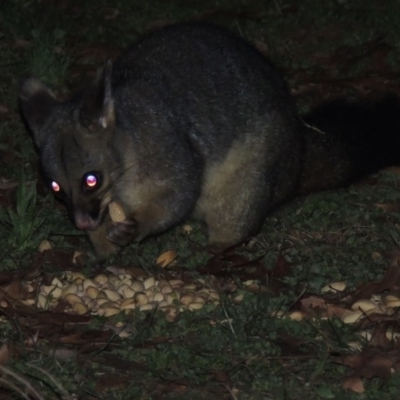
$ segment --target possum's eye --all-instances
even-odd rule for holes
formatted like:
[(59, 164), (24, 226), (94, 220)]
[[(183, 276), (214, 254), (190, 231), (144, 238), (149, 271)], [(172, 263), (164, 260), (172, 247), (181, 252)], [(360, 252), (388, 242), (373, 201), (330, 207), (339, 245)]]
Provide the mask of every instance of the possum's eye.
[(59, 184), (57, 182), (53, 181), (51, 183), (51, 187), (53, 191), (53, 192), (57, 193), (60, 192), (61, 188)]
[(83, 187), (86, 189), (91, 190), (95, 189), (99, 187), (101, 183), (100, 175), (97, 173), (95, 173), (91, 172), (84, 175), (83, 180)]

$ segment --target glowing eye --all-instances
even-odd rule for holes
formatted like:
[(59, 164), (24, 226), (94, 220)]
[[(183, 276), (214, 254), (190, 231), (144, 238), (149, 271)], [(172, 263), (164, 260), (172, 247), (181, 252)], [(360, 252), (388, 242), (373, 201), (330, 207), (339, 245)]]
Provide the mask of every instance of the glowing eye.
[(98, 184), (98, 180), (96, 176), (92, 174), (88, 174), (85, 178), (85, 182), (86, 184), (89, 188), (93, 188)]
[(51, 184), (51, 186), (54, 192), (59, 192), (61, 189), (58, 183), (54, 181), (52, 181)]

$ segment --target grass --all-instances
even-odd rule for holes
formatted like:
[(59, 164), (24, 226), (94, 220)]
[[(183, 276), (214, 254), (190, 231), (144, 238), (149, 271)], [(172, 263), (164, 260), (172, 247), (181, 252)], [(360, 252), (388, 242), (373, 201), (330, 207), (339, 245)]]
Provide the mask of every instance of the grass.
[(18, 251), (22, 251), (29, 247), (37, 248), (38, 244), (48, 236), (51, 226), (47, 226), (46, 230), (39, 233), (45, 222), (45, 218), (41, 216), (36, 207), (37, 194), (36, 191), (36, 182), (31, 182), (28, 189), (25, 175), (22, 169), (18, 183), (15, 201), (16, 202), (15, 209), (9, 208), (5, 211), (3, 208), (0, 217), (0, 222), (8, 233), (8, 246), (14, 248)]
[[(372, 185), (366, 184), (298, 199), (283, 207), (267, 220), (262, 233), (254, 239), (249, 250), (240, 255), (253, 260), (263, 255), (262, 265), (273, 271), (283, 256), (290, 264), (290, 273), (285, 273), (277, 290), (272, 280), (260, 277), (267, 291), (245, 291), (241, 282), (255, 272), (252, 266), (245, 273), (232, 269), (228, 262), (220, 259), (218, 281), (223, 291), (220, 308), (206, 307), (194, 313), (185, 313), (174, 323), (167, 322), (160, 311), (136, 312), (128, 316), (66, 321), (59, 317), (21, 309), (19, 303), (1, 295), (0, 300), (8, 299), (8, 308), (1, 304), (0, 341), (8, 344), (10, 361), (5, 363), (0, 350), (0, 362), (16, 375), (3, 375), (0, 385), (2, 396), (36, 399), (157, 399), (161, 398), (214, 399), (377, 399), (398, 397), (399, 373), (384, 379), (376, 375), (364, 380), (366, 392), (362, 395), (342, 389), (343, 378), (351, 375), (354, 369), (334, 361), (335, 354), (360, 354), (349, 347), (348, 342), (358, 341), (365, 349), (368, 344), (359, 339), (356, 326), (343, 324), (340, 318), (293, 320), (273, 317), (275, 311), (292, 312), (305, 294), (318, 294), (327, 283), (346, 280), (350, 291), (382, 277), (400, 243), (397, 208), (381, 207), (398, 203), (399, 175), (395, 172), (382, 172)], [(46, 277), (61, 271), (55, 262), (41, 262), (37, 250), (41, 239), (48, 238), (60, 250), (90, 249), (87, 241), (69, 222), (64, 211), (43, 188), (34, 150), (18, 112), (16, 97), (19, 76), (28, 72), (36, 74), (64, 97), (90, 77), (105, 60), (154, 27), (169, 22), (202, 18), (221, 24), (255, 42), (286, 75), (300, 112), (330, 97), (399, 89), (399, 80), (396, 74), (400, 59), (398, 18), (400, 13), (398, 2), (352, 1), (321, 2), (316, 0), (259, 2), (253, 1), (126, 1), (46, 2), (15, 0), (0, 3), (0, 106), (6, 107), (0, 115), (0, 202), (1, 206), (0, 249), (2, 274), (12, 269), (16, 275), (39, 273)], [(113, 262), (119, 266), (137, 266), (159, 275), (154, 261), (163, 250), (174, 249), (178, 252), (176, 272), (186, 277), (200, 277), (199, 266), (207, 265), (210, 255), (205, 249), (206, 240), (203, 226), (190, 220), (194, 229), (188, 236), (180, 227), (139, 244), (132, 244)], [(128, 338), (120, 339), (113, 326), (120, 321), (133, 333)], [(235, 285), (245, 297), (239, 305), (233, 302), (238, 293), (228, 290)], [(86, 263), (83, 270), (87, 275), (95, 273), (95, 268)], [(58, 256), (57, 261), (62, 266), (63, 256)], [(31, 385), (37, 393), (27, 389)]]

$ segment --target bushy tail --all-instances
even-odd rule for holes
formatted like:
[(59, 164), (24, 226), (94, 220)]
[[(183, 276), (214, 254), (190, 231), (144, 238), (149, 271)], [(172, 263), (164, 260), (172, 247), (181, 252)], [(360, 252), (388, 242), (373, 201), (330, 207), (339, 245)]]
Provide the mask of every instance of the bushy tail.
[(381, 100), (361, 103), (337, 100), (322, 105), (303, 117), (302, 131), (304, 140), (303, 145), (303, 165), (299, 188), (300, 194), (338, 188), (349, 184), (362, 177), (385, 167), (400, 164), (400, 98), (395, 95), (390, 95)]

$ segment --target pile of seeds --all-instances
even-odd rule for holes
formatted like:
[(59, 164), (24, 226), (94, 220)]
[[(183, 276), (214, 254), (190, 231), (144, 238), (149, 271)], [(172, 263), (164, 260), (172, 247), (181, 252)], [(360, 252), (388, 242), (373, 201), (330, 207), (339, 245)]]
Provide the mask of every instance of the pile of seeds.
[[(392, 316), (394, 322), (395, 321), (396, 309), (400, 307), (400, 297), (392, 294), (385, 295), (373, 295), (368, 299), (355, 299), (353, 303), (341, 306), (335, 303), (338, 311), (341, 308), (341, 313), (337, 314), (345, 324), (358, 324), (362, 327), (369, 324), (360, 324), (375, 314), (380, 314), (386, 318)], [(271, 316), (279, 318), (288, 318), (296, 321), (300, 321), (310, 316), (307, 311), (298, 310), (289, 312), (280, 310), (271, 312)], [(346, 288), (346, 282), (335, 282), (325, 286), (321, 290), (322, 293), (338, 293), (343, 292)], [(400, 339), (400, 330), (389, 325), (385, 333), (387, 340), (393, 340)], [(368, 342), (372, 337), (372, 329), (364, 329), (356, 333)], [(363, 347), (363, 342), (349, 342), (348, 345), (353, 348), (359, 350)], [(326, 316), (321, 318), (327, 318)]]
[[(385, 296), (377, 295), (372, 295), (370, 299), (358, 299), (354, 301), (349, 309), (345, 310), (342, 316), (342, 321), (347, 324), (353, 324), (372, 314), (378, 314), (393, 315), (395, 312), (395, 308), (400, 307), (400, 297), (389, 294)], [(343, 292), (346, 287), (346, 282), (335, 282), (325, 286), (321, 290), (322, 293), (334, 293)]]
[(144, 311), (157, 308), (165, 312), (167, 319), (173, 321), (182, 311), (187, 310), (191, 311), (201, 309), (205, 304), (219, 305), (219, 295), (217, 291), (206, 287), (204, 280), (199, 280), (194, 283), (184, 283), (181, 279), (157, 280), (153, 276), (133, 278), (129, 275), (113, 275), (99, 274), (91, 280), (79, 272), (66, 272), (61, 279), (55, 277), (49, 286), (41, 285), (36, 299), (29, 302), (42, 309), (54, 309), (61, 299), (68, 304), (66, 311), (82, 315), (89, 313), (109, 317), (123, 312), (127, 314), (132, 310), (137, 309)]

